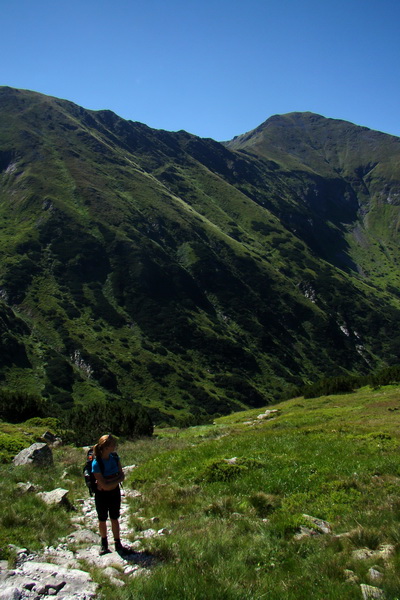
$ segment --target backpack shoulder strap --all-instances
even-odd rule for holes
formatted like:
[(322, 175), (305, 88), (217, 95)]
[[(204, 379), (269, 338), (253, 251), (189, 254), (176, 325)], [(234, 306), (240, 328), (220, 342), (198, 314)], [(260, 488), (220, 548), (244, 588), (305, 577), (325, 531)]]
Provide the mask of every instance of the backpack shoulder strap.
[(96, 459), (98, 464), (100, 468), (101, 474), (104, 475), (104, 464), (102, 458), (98, 458), (100, 459)]

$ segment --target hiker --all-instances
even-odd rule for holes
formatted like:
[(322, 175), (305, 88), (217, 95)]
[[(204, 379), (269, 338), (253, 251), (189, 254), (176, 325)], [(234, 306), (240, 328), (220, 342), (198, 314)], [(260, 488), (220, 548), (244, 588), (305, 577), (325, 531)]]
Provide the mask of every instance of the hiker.
[(110, 434), (102, 436), (94, 447), (94, 453), (95, 457), (92, 463), (92, 471), (96, 479), (95, 502), (96, 509), (99, 521), (99, 529), (101, 537), (101, 543), (100, 556), (109, 552), (107, 534), (107, 518), (110, 517), (115, 546), (115, 550), (121, 554), (129, 552), (129, 550), (123, 547), (120, 540), (120, 529), (119, 522), (121, 498), (120, 488), (120, 484), (124, 479), (124, 475), (119, 458), (115, 451), (117, 446), (116, 439)]

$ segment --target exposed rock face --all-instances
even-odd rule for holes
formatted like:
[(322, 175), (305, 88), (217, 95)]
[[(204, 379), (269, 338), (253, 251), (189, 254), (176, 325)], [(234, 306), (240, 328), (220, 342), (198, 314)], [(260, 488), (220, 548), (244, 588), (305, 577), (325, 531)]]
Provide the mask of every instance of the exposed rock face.
[(52, 451), (46, 443), (35, 443), (29, 447), (24, 449), (18, 454), (14, 457), (13, 462), (17, 466), (29, 464), (34, 464), (40, 466), (47, 466), (53, 464), (53, 458)]

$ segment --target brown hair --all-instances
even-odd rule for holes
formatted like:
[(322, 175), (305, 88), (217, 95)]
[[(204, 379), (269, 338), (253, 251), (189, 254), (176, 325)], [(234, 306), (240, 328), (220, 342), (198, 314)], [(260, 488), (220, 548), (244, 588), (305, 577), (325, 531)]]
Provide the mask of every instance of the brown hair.
[(101, 459), (103, 450), (113, 444), (116, 444), (116, 440), (111, 434), (108, 434), (101, 436), (98, 442), (93, 448), (95, 455), (97, 460)]

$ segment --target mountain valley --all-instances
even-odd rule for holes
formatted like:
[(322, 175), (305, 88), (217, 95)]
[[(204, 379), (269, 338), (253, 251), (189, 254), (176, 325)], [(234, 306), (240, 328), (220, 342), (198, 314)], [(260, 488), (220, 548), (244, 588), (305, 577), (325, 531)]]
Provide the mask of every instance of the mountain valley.
[(272, 117), (255, 130), (223, 143), (199, 138), (184, 131), (167, 132), (122, 119), (110, 111), (88, 111), (70, 102), (32, 92), (2, 87), (0, 91), (0, 373), (2, 389), (42, 396), (63, 409), (86, 401), (119, 400), (145, 405), (156, 423), (197, 422), (237, 410), (263, 405), (291, 395), (298, 386), (324, 376), (363, 373), (398, 362), (400, 346), (400, 282), (398, 233), (400, 220), (400, 138), (306, 112)]

